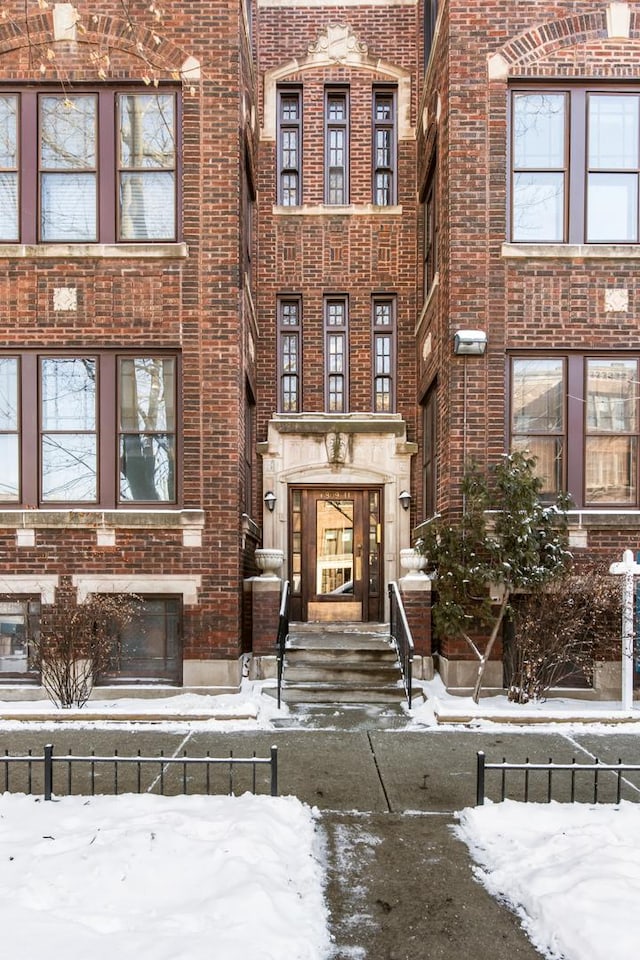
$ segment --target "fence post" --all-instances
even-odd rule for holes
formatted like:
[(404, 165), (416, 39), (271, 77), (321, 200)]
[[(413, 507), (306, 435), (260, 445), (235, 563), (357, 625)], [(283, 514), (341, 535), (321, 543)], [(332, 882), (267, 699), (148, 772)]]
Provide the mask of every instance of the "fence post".
[(53, 745), (49, 744), (44, 746), (44, 801), (51, 801), (52, 797), (53, 779), (53, 765), (52, 761), (53, 753)]
[(272, 746), (270, 752), (271, 758), (270, 762), (271, 776), (271, 797), (278, 797), (278, 750), (277, 746)]
[(477, 770), (476, 793), (476, 805), (479, 806), (484, 804), (485, 791), (485, 753), (482, 751), (477, 751)]

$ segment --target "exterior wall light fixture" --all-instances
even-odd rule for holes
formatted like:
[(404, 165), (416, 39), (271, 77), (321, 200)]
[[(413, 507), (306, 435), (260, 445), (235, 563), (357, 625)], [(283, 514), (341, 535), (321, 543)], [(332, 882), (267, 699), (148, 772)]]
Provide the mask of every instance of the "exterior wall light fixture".
[(406, 490), (404, 490), (400, 493), (398, 498), (401, 504), (402, 508), (406, 511), (409, 509), (411, 501), (411, 494)]
[(454, 354), (459, 355), (484, 355), (487, 345), (487, 335), (484, 331), (478, 330), (465, 330), (458, 330), (454, 336)]
[(274, 511), (277, 498), (273, 492), (269, 490), (265, 494), (263, 499), (265, 504), (270, 513)]

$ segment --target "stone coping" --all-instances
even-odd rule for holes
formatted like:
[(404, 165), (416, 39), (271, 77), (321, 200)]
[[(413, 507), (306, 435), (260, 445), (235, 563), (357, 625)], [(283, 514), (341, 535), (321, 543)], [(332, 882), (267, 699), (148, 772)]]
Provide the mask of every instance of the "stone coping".
[(99, 510), (77, 509), (60, 510), (38, 509), (0, 509), (0, 528), (31, 529), (53, 528), (51, 529), (67, 528), (111, 529), (134, 528), (181, 529), (187, 527), (204, 528), (205, 516), (204, 510), (194, 509), (152, 510), (139, 509), (121, 509)]

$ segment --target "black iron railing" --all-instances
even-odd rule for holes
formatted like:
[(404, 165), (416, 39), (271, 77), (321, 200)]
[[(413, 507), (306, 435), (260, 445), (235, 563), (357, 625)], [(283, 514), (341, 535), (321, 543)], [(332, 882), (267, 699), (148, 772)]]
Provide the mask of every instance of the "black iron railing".
[[(530, 762), (528, 758), (522, 763), (507, 762), (505, 758), (500, 762), (487, 763), (483, 750), (477, 753), (476, 790), (476, 805), (483, 805), (485, 798), (489, 797), (486, 786), (486, 771), (500, 771), (500, 777), (497, 792), (499, 799), (503, 801), (508, 797), (526, 802), (552, 802), (620, 803), (622, 799), (640, 801), (640, 782), (634, 783), (623, 774), (640, 774), (640, 764), (623, 764), (621, 760), (612, 764), (604, 763), (596, 759), (591, 763), (577, 763), (574, 757), (570, 763), (548, 762)], [(519, 777), (506, 776), (519, 771)]]
[(284, 581), (282, 588), (276, 641), (277, 655), (277, 704), (279, 709), (281, 705), (282, 681), (283, 677), (285, 650), (289, 629), (289, 611), (290, 585), (289, 581)]
[[(121, 793), (196, 794), (210, 795), (251, 791), (256, 794), (262, 788), (272, 796), (278, 796), (278, 747), (272, 746), (268, 757), (235, 757), (231, 751), (228, 757), (188, 756), (186, 752), (179, 756), (164, 756), (162, 751), (155, 757), (119, 755), (116, 750), (112, 756), (74, 755), (70, 751), (64, 755), (55, 755), (53, 745), (46, 744), (41, 755), (29, 751), (26, 755), (10, 755), (8, 751), (0, 758), (4, 791), (43, 795), (45, 800), (51, 800), (53, 796), (80, 794), (93, 796), (97, 794), (116, 795)], [(268, 766), (267, 776), (258, 779), (258, 768)], [(237, 768), (244, 768), (240, 775)]]
[(401, 668), (404, 686), (409, 708), (411, 708), (412, 698), (412, 682), (414, 647), (414, 643), (407, 620), (400, 592), (396, 582), (390, 582), (389, 587), (390, 633), (395, 645)]

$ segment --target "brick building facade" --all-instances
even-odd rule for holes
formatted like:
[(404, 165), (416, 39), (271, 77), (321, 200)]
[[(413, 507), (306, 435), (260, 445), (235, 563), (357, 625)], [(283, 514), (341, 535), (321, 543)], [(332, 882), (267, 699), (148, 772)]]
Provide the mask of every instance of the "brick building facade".
[(242, 644), (242, 579), (256, 539), (255, 483), (244, 435), (255, 429), (256, 341), (250, 224), (255, 195), (256, 105), (248, 18), (241, 3), (201, 2), (196, 16), (183, 4), (171, 4), (157, 17), (149, 4), (102, 1), (95, 4), (4, 3), (0, 23), (0, 246), (2, 446), (3, 477), (0, 513), (0, 671), (6, 683), (31, 680), (27, 640), (41, 609), (63, 594), (82, 600), (89, 592), (134, 593), (144, 599), (140, 628), (125, 639), (121, 661), (113, 666), (116, 680), (159, 681), (204, 689), (237, 685)]
[[(640, 5), (633, 2), (501, 2), (477, 4), (456, 0), (427, 5), (427, 67), (420, 100), (418, 133), (419, 189), (423, 204), (423, 283), (417, 332), (418, 398), (423, 410), (420, 444), (423, 454), (422, 515), (460, 510), (460, 480), (471, 459), (486, 466), (510, 448), (533, 451), (545, 491), (569, 490), (575, 506), (570, 515), (571, 548), (576, 559), (599, 557), (605, 564), (620, 558), (623, 548), (637, 548), (640, 529), (638, 470), (638, 218)], [(466, 661), (466, 653), (444, 641), (439, 664), (449, 687), (466, 686), (476, 667)], [(619, 689), (619, 667), (609, 663), (596, 670), (595, 687), (604, 695)], [(467, 332), (487, 344), (484, 353), (456, 354), (455, 334)], [(502, 686), (502, 663), (491, 664), (493, 683)]]
[[(640, 7), (639, 3), (447, 0), (202, 2), (197, 5), (130, 3), (130, 20), (117, 0), (39, 4), (8, 1), (0, 21), (0, 413), (0, 441), (5, 474), (0, 486), (0, 673), (6, 691), (39, 681), (29, 670), (28, 641), (42, 608), (58, 596), (113, 592), (143, 597), (140, 629), (130, 629), (110, 681), (149, 681), (212, 690), (238, 685), (243, 652), (263, 653), (273, 614), (252, 601), (269, 590), (252, 579), (256, 546), (281, 553), (295, 620), (384, 620), (387, 584), (403, 574), (399, 555), (429, 516), (458, 512), (465, 463), (490, 464), (512, 446), (534, 450), (548, 491), (567, 487), (575, 501), (570, 531), (575, 554), (615, 559), (640, 533), (638, 369), (636, 303), (638, 240)], [(449, 687), (467, 686), (473, 664), (443, 640), (439, 664)], [(596, 678), (602, 693), (616, 680), (612, 665)], [(501, 685), (501, 664), (495, 662), (491, 682)]]

